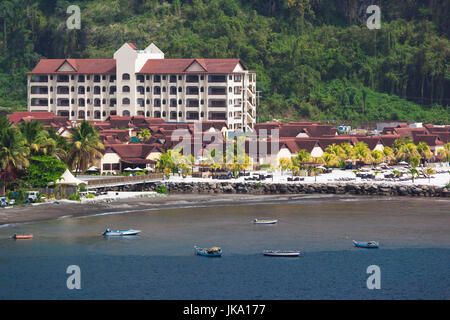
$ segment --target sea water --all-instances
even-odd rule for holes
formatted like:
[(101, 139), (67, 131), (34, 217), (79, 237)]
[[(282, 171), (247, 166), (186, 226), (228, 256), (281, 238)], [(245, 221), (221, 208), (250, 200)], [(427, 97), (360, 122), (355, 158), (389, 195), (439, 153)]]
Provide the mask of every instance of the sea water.
[[(151, 210), (61, 219), (23, 224), (14, 224), (0, 229), (0, 299), (450, 299), (450, 201), (419, 198), (355, 198), (337, 197), (313, 201), (307, 200), (290, 203), (238, 205)], [(208, 258), (194, 255), (193, 245), (204, 247), (220, 246), (224, 250), (221, 258)], [(143, 232), (138, 236), (108, 238), (101, 235), (107, 227), (113, 229), (139, 229)], [(278, 250), (300, 250), (302, 254), (297, 258), (264, 257), (262, 253), (265, 249)], [(74, 265), (79, 267), (80, 289), (69, 289), (67, 268)], [(379, 266), (379, 289), (368, 289), (367, 280), (371, 275), (366, 269), (373, 265)], [(361, 241), (375, 240), (380, 242), (380, 249), (354, 248), (352, 239)], [(256, 225), (251, 222), (254, 218), (279, 219), (276, 225)], [(9, 237), (15, 233), (34, 233), (34, 240), (13, 240)]]

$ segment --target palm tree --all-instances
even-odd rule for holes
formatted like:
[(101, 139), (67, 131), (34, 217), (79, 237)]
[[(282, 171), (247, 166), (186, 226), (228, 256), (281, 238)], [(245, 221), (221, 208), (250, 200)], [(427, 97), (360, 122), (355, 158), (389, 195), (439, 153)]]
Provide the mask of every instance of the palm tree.
[(392, 173), (398, 177), (396, 178), (400, 178), (401, 175), (402, 177), (402, 173), (401, 172), (397, 170), (393, 170)]
[(389, 161), (389, 162), (395, 158), (394, 153), (394, 151), (389, 147), (387, 146), (383, 148), (383, 152), (385, 161)]
[(419, 175), (420, 175), (418, 170), (414, 168), (410, 168), (408, 171), (409, 175), (410, 173), (412, 178), (412, 183), (414, 183), (414, 178), (415, 176), (419, 177)]
[(325, 152), (322, 156), (321, 159), (322, 163), (328, 168), (328, 167), (333, 166), (337, 163), (337, 156), (333, 154)]
[(68, 155), (68, 166), (72, 168), (76, 167), (76, 174), (80, 171), (86, 171), (89, 166), (94, 162), (94, 160), (102, 156), (101, 150), (104, 150), (104, 146), (100, 141), (98, 132), (86, 121), (82, 121), (80, 125), (75, 129), (70, 137), (71, 142), (70, 143)]
[(372, 159), (371, 152), (367, 144), (361, 141), (356, 144), (355, 145), (353, 149), (354, 151), (354, 155), (355, 159), (365, 163), (370, 162)]
[(138, 135), (138, 137), (141, 141), (142, 142), (148, 141), (152, 136), (150, 130), (147, 128), (143, 128)]
[(292, 165), (292, 161), (288, 158), (280, 158), (279, 161), (279, 166), (281, 170), (282, 175), (283, 175), (283, 171), (285, 171), (289, 169)]
[(314, 167), (314, 168), (311, 169), (311, 170), (314, 174), (315, 178), (315, 182), (317, 182), (317, 176), (318, 174), (323, 172), (321, 168)]
[(433, 156), (433, 154), (430, 149), (427, 143), (425, 142), (419, 142), (417, 145), (417, 150), (419, 154), (422, 158), (427, 160)]
[(28, 146), (26, 144), (26, 139), (24, 139), (20, 131), (16, 128), (12, 127), (3, 120), (0, 122), (6, 126), (4, 127), (0, 127), (0, 162), (1, 182), (2, 186), (1, 193), (3, 196), (5, 193), (7, 182), (13, 181), (16, 172), (23, 169), (29, 165), (28, 155), (30, 151)]
[(42, 124), (39, 123), (35, 120), (23, 122), (19, 125), (19, 129), (29, 145), (31, 154), (36, 155), (48, 154), (56, 150), (56, 141), (50, 137), (49, 132), (44, 129)]
[(428, 176), (429, 180), (429, 183), (431, 183), (431, 179), (432, 175), (433, 175), (437, 172), (432, 168), (429, 167), (425, 169), (424, 173)]
[(385, 158), (385, 156), (383, 152), (379, 150), (373, 150), (371, 154), (371, 155), (373, 159), (373, 163), (377, 165), (381, 163)]

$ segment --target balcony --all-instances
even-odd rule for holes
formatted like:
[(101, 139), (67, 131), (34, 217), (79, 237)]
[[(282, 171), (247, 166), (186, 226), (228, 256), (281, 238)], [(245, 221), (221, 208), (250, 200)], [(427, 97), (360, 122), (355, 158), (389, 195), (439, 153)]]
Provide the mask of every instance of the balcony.
[(208, 107), (219, 108), (225, 108), (227, 107), (226, 100), (209, 100), (208, 103)]
[(57, 106), (60, 107), (69, 107), (69, 100), (67, 99), (57, 99)]
[(199, 90), (198, 87), (187, 87), (186, 90), (186, 95), (197, 95), (199, 94)]
[(57, 78), (57, 82), (69, 82), (69, 76), (67, 75), (58, 75)]
[(226, 114), (225, 112), (217, 113), (218, 112), (214, 113), (216, 112), (210, 112), (208, 116), (208, 120), (225, 120), (227, 119)]
[(198, 108), (199, 106), (199, 102), (196, 98), (195, 100), (193, 99), (188, 99), (186, 102), (186, 107), (194, 107)]
[(209, 75), (208, 78), (208, 82), (211, 83), (226, 83), (227, 81), (227, 77), (224, 75)]
[(69, 94), (70, 90), (69, 92), (69, 87), (64, 86), (64, 87), (59, 86), (58, 88), (57, 86), (57, 94), (63, 94), (61, 95)]
[(209, 87), (208, 90), (208, 95), (226, 95), (226, 87)]
[(37, 95), (44, 94), (48, 94), (48, 87), (31, 87), (31, 94), (35, 94)]
[(186, 82), (189, 83), (198, 83), (199, 79), (200, 78), (196, 75), (187, 75), (186, 78)]
[(48, 76), (46, 75), (36, 75), (31, 77), (30, 82), (35, 82), (44, 83), (48, 82)]
[(189, 120), (199, 120), (199, 113), (197, 112), (187, 112), (186, 115), (186, 119)]
[(31, 106), (48, 107), (48, 99), (31, 99)]

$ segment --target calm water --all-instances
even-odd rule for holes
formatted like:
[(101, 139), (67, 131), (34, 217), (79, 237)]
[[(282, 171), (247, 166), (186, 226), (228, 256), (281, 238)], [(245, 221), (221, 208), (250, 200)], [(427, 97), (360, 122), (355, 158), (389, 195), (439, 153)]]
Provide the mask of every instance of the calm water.
[[(338, 199), (296, 202), (287, 204), (249, 205), (158, 210), (55, 220), (0, 228), (0, 299), (450, 299), (450, 201), (423, 199)], [(144, 231), (137, 237), (106, 239), (99, 234), (106, 228), (136, 228)], [(265, 258), (261, 253), (264, 249), (298, 249), (304, 253), (301, 258)], [(224, 251), (223, 257), (215, 259), (195, 256), (192, 249), (195, 244), (201, 246), (221, 246)], [(367, 275), (366, 270), (369, 265), (378, 265), (381, 270), (381, 290), (368, 290), (366, 286)], [(81, 290), (68, 290), (66, 268), (70, 265), (78, 265), (81, 269)], [(381, 249), (373, 250), (353, 248), (351, 239), (380, 241)], [(33, 233), (36, 238), (30, 241), (15, 241), (8, 238), (14, 233)], [(278, 225), (254, 225), (250, 222), (255, 218), (278, 218)]]

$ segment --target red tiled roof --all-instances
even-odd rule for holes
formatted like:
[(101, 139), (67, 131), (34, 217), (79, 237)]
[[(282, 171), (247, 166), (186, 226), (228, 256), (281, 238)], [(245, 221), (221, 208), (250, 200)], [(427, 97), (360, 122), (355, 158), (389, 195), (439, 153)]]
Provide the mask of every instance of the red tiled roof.
[[(115, 74), (116, 70), (116, 63), (115, 59), (41, 59), (39, 62), (31, 72), (28, 72), (28, 74)], [(72, 72), (61, 71), (57, 71), (65, 62), (69, 63), (76, 71)]]
[[(243, 63), (238, 59), (149, 59), (138, 73), (145, 74), (178, 74), (191, 73), (186, 71), (187, 68), (196, 60), (202, 67), (208, 71), (203, 73), (232, 73), (238, 63)], [(200, 72), (192, 72), (197, 74)]]
[(55, 115), (54, 113), (50, 112), (20, 112), (16, 111), (11, 114), (8, 114), (7, 117), (9, 121), (15, 124), (21, 121), (22, 119), (29, 118), (35, 119), (36, 118), (43, 119), (47, 119), (62, 118), (60, 117)]

